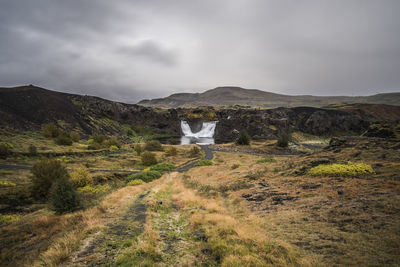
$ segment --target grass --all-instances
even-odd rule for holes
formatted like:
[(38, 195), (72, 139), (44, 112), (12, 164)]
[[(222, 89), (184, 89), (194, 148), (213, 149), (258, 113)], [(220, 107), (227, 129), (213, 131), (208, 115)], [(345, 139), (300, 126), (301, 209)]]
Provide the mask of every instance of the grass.
[(143, 180), (139, 179), (137, 179), (129, 181), (127, 185), (130, 186), (132, 186), (141, 185), (145, 183)]
[(368, 175), (375, 174), (375, 172), (369, 164), (361, 163), (355, 163), (349, 162), (346, 164), (325, 164), (319, 165), (310, 169), (307, 174), (313, 176), (336, 176), (355, 177), (364, 176)]
[(209, 160), (202, 160), (198, 162), (195, 166), (199, 167), (202, 166), (209, 166), (213, 165), (213, 162)]
[(161, 177), (161, 173), (157, 171), (153, 171), (149, 170), (151, 171), (146, 171), (130, 175), (127, 179), (128, 183), (129, 182), (133, 180), (137, 180), (139, 179), (147, 183), (148, 182), (150, 182)]
[(77, 191), (82, 193), (89, 194), (95, 194), (103, 192), (107, 192), (107, 191), (111, 190), (111, 186), (106, 184), (107, 185), (87, 185), (83, 187), (78, 188)]
[(273, 158), (269, 157), (268, 158), (264, 158), (257, 160), (256, 164), (257, 163), (259, 164), (264, 163), (275, 162), (277, 161)]

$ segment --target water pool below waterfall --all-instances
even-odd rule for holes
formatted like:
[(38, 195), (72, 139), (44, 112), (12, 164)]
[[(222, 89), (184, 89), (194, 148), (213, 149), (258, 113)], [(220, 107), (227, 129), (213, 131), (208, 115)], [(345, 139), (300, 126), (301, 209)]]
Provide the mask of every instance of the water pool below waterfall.
[(207, 122), (203, 122), (202, 128), (197, 132), (193, 133), (189, 125), (186, 121), (181, 121), (181, 125), (182, 133), (184, 134), (181, 138), (181, 145), (192, 144), (213, 144), (215, 143), (214, 136), (215, 129), (217, 121)]

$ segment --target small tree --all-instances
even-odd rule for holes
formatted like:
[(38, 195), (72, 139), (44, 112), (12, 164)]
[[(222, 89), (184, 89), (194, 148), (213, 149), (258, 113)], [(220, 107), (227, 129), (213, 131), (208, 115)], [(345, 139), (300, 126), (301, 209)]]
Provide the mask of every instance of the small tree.
[(66, 169), (59, 161), (51, 159), (43, 159), (34, 165), (31, 169), (32, 176), (31, 177), (32, 186), (31, 187), (32, 197), (38, 200), (48, 200), (49, 191), (55, 181), (64, 178), (69, 177), (68, 173)]
[(282, 134), (278, 137), (277, 146), (281, 147), (285, 148), (283, 147), (288, 147), (288, 143), (290, 138), (288, 134), (284, 133)]
[(93, 184), (93, 179), (88, 169), (84, 166), (80, 166), (71, 173), (71, 180), (74, 186), (77, 187), (84, 187), (84, 186)]
[(145, 150), (150, 151), (163, 151), (163, 148), (161, 144), (158, 140), (150, 140), (152, 141), (148, 141), (145, 146)]
[(57, 128), (57, 126), (53, 123), (46, 123), (48, 124), (43, 124), (41, 128), (42, 135), (46, 137), (53, 138), (57, 137), (61, 132), (61, 130)]
[(250, 143), (250, 137), (247, 132), (246, 130), (242, 130), (240, 133), (240, 135), (238, 139), (236, 140), (236, 144), (239, 145), (249, 145)]
[(57, 214), (61, 214), (74, 211), (78, 209), (81, 205), (80, 200), (71, 182), (68, 177), (64, 177), (56, 181), (51, 190), (50, 199), (50, 203), (51, 207)]
[(143, 165), (148, 166), (156, 164), (157, 162), (156, 158), (154, 153), (148, 151), (144, 151), (141, 156), (141, 160)]
[(11, 154), (12, 152), (13, 147), (14, 149), (13, 145), (7, 142), (0, 142), (0, 158), (5, 158)]
[(37, 149), (35, 145), (31, 144), (30, 144), (28, 148), (29, 152), (29, 154), (33, 155), (37, 155)]
[(59, 145), (68, 146), (72, 145), (73, 142), (72, 141), (70, 137), (67, 133), (63, 132), (60, 134), (59, 134), (55, 140), (56, 144)]
[(138, 156), (140, 156), (143, 150), (142, 146), (140, 144), (136, 144), (134, 147), (134, 149), (136, 152)]
[(78, 142), (80, 140), (80, 136), (78, 132), (74, 131), (73, 130), (70, 134), (70, 137), (73, 142)]

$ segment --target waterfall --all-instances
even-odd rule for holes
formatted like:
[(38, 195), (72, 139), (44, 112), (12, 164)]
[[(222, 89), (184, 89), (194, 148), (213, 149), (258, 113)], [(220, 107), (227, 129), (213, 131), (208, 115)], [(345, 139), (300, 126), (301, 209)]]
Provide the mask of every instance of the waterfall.
[(212, 138), (214, 135), (214, 133), (217, 121), (207, 122), (203, 122), (203, 124), (201, 130), (195, 133), (192, 132), (190, 127), (188, 123), (185, 121), (181, 121), (181, 128), (183, 133), (186, 137), (205, 138)]

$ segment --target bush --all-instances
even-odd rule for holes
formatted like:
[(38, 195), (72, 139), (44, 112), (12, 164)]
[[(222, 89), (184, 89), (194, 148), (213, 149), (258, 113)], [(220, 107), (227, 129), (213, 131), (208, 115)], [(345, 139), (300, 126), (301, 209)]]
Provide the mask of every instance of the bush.
[(213, 165), (213, 162), (209, 160), (203, 160), (199, 161), (196, 165), (195, 163), (195, 166), (209, 166)]
[(131, 180), (130, 183), (129, 181), (127, 185), (130, 186), (134, 186), (144, 184), (144, 181), (140, 179), (134, 179), (136, 180)]
[(113, 146), (112, 144), (109, 148), (110, 151), (116, 151), (120, 149), (116, 146), (114, 144)]
[(51, 207), (57, 214), (61, 214), (77, 210), (81, 206), (79, 198), (71, 182), (67, 177), (63, 177), (55, 182), (51, 190), (50, 199), (50, 203)]
[(361, 163), (355, 163), (349, 162), (346, 164), (322, 164), (312, 168), (308, 172), (308, 174), (314, 176), (340, 176), (355, 177), (368, 175), (376, 173), (369, 164)]
[(250, 143), (250, 137), (247, 132), (246, 130), (242, 130), (240, 133), (240, 135), (238, 139), (236, 140), (236, 144), (239, 145), (249, 145)]
[(239, 168), (241, 166), (238, 164), (233, 164), (231, 167), (232, 170), (235, 169)]
[(79, 188), (77, 187), (82, 187), (93, 184), (93, 179), (88, 169), (84, 166), (81, 166), (76, 169), (70, 174), (72, 183), (73, 183), (74, 187)]
[(141, 160), (143, 165), (148, 166), (152, 165), (157, 164), (157, 161), (154, 153), (146, 151), (145, 152), (141, 154)]
[(0, 142), (0, 156), (1, 158), (5, 158), (10, 155), (12, 154), (12, 149), (14, 148), (13, 145), (7, 142)]
[(73, 131), (73, 132), (70, 133), (70, 137), (73, 142), (78, 142), (80, 140), (80, 136), (78, 132)]
[(161, 144), (158, 140), (150, 140), (152, 141), (148, 141), (145, 146), (145, 150), (150, 151), (162, 151), (164, 150)]
[(129, 136), (133, 136), (134, 134), (133, 130), (132, 129), (128, 129), (127, 132), (128, 137)]
[(257, 163), (262, 163), (273, 162), (277, 161), (273, 158), (262, 158), (264, 159), (257, 160), (256, 164)]
[(57, 145), (69, 146), (72, 145), (72, 141), (70, 137), (67, 133), (64, 132), (60, 134), (56, 137), (55, 141)]
[(174, 164), (170, 163), (162, 162), (164, 163), (159, 163), (151, 167), (150, 166), (150, 170), (162, 172), (171, 171), (169, 170), (173, 170), (177, 167)]
[(95, 194), (103, 192), (106, 192), (110, 190), (112, 188), (108, 185), (94, 185), (96, 186), (90, 185), (86, 185), (86, 186), (78, 188), (77, 190), (82, 193), (91, 194)]
[(177, 149), (174, 147), (171, 146), (167, 148), (166, 151), (166, 155), (169, 156), (176, 156), (177, 154)]
[(139, 179), (147, 183), (148, 182), (150, 182), (161, 177), (161, 173), (157, 171), (149, 171), (145, 172), (142, 172), (130, 175), (129, 177), (128, 175), (127, 181), (129, 182), (133, 180), (137, 180)]
[(115, 138), (110, 138), (112, 139), (108, 140), (108, 145), (111, 146), (116, 146), (119, 150), (121, 147), (121, 143)]
[(290, 138), (288, 134), (281, 134), (278, 138), (277, 145), (278, 147), (282, 147), (283, 148), (288, 147), (288, 143)]
[(102, 144), (106, 139), (104, 135), (94, 135), (90, 138), (94, 140), (92, 141), (98, 144)]
[(37, 149), (35, 145), (31, 144), (30, 144), (28, 148), (29, 154), (33, 155), (37, 155)]
[(189, 157), (198, 157), (196, 156), (200, 155), (200, 151), (201, 151), (199, 147), (197, 146), (193, 146), (189, 151)]
[(16, 185), (15, 183), (8, 181), (1, 181), (0, 179), (0, 187), (15, 187)]
[(42, 135), (46, 137), (53, 138), (57, 137), (61, 132), (61, 130), (57, 128), (57, 126), (53, 123), (46, 123), (48, 124), (43, 124), (41, 128)]
[(136, 144), (134, 147), (134, 149), (136, 152), (138, 156), (140, 156), (143, 150), (142, 146), (140, 144)]
[(55, 181), (62, 179), (70, 178), (66, 169), (59, 161), (51, 159), (44, 159), (35, 164), (31, 169), (32, 174), (31, 179), (32, 184), (31, 189), (32, 197), (38, 200), (48, 200), (49, 191)]

